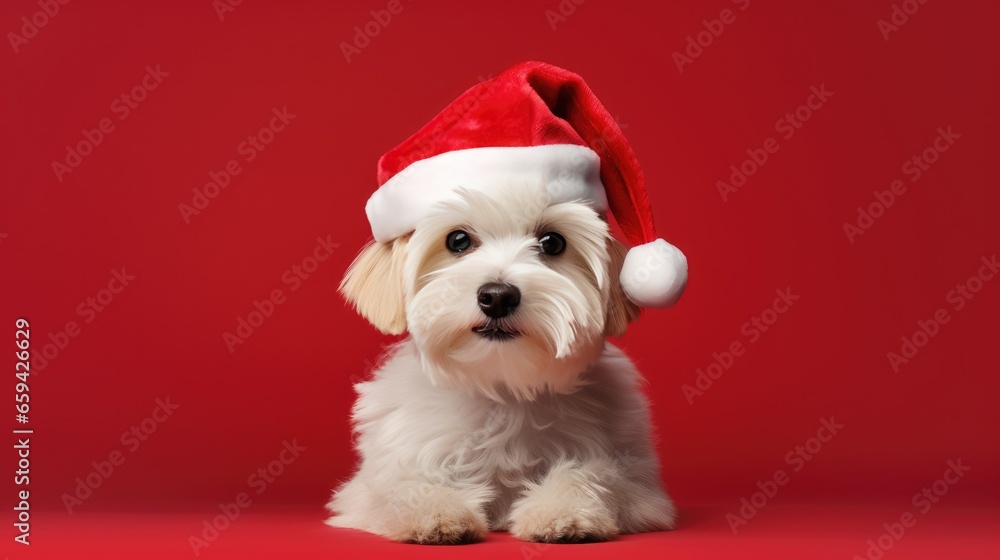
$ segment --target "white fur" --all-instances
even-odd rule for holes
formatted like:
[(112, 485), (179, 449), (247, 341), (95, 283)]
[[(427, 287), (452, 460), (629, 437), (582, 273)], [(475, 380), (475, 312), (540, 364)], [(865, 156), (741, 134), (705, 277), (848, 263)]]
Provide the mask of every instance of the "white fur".
[[(488, 529), (506, 529), (520, 539), (550, 542), (611, 539), (618, 534), (673, 528), (674, 507), (660, 485), (658, 460), (651, 440), (648, 405), (640, 389), (641, 377), (620, 350), (604, 340), (604, 332), (622, 330), (632, 316), (617, 281), (619, 261), (611, 255), (607, 225), (587, 204), (551, 201), (542, 184), (503, 185), (493, 193), (463, 191), (459, 199), (441, 204), (419, 224), (405, 243), (367, 248), (346, 276), (342, 290), (381, 330), (399, 330), (379, 324), (404, 322), (411, 336), (389, 350), (370, 381), (357, 384), (353, 418), (361, 464), (350, 480), (338, 489), (330, 503), (330, 525), (367, 530), (399, 541), (449, 543), (481, 539)], [(488, 341), (471, 330), (486, 320), (476, 301), (476, 289), (486, 282), (505, 282), (520, 287), (522, 304), (500, 325), (521, 335), (513, 340)], [(469, 231), (478, 242), (473, 250), (456, 256), (443, 249), (446, 235), (457, 228)], [(537, 251), (539, 234), (559, 231), (567, 240), (567, 252), (555, 257)], [(375, 299), (371, 290), (400, 290), (402, 304), (394, 292)], [(378, 261), (403, 259), (402, 266), (378, 266)]]

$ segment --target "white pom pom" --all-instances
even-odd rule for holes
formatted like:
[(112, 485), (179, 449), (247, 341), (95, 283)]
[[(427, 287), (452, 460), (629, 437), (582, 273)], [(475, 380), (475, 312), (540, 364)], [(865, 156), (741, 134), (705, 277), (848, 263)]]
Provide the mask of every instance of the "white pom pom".
[(658, 239), (653, 242), (631, 248), (627, 253), (620, 276), (621, 284), (626, 295), (632, 302), (641, 307), (656, 308), (669, 307), (676, 303), (685, 289), (687, 280), (687, 260), (682, 252), (662, 239)]

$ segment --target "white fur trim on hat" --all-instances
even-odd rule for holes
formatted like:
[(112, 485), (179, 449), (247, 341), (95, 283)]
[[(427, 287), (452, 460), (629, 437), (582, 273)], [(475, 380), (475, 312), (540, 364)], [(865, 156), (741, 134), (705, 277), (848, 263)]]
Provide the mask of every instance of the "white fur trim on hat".
[(685, 289), (688, 275), (687, 259), (680, 250), (662, 239), (631, 248), (627, 253), (620, 276), (621, 285), (627, 297), (638, 306), (646, 308), (659, 308), (672, 306), (676, 303)]
[(559, 144), (527, 147), (495, 147), (463, 149), (444, 153), (414, 162), (384, 183), (368, 200), (366, 211), (375, 240), (384, 243), (413, 231), (418, 223), (440, 202), (455, 198), (458, 189), (483, 190), (503, 188), (496, 179), (538, 181), (545, 186), (552, 203), (580, 200), (589, 203), (594, 210), (603, 214), (608, 208), (605, 190), (600, 178), (600, 159), (597, 153), (584, 146)]

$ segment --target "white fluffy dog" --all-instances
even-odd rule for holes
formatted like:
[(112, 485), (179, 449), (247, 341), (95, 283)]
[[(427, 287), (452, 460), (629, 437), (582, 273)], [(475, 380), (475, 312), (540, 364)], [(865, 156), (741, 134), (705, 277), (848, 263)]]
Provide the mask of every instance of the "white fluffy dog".
[(651, 438), (648, 404), (640, 390), (642, 379), (626, 356), (604, 338), (622, 333), (639, 311), (623, 294), (618, 278), (626, 248), (610, 236), (607, 222), (585, 202), (551, 203), (543, 185), (518, 183), (477, 191), (462, 190), (455, 199), (438, 204), (409, 234), (388, 243), (372, 243), (363, 250), (347, 272), (340, 289), (363, 316), (384, 333), (410, 335), (387, 352), (371, 380), (357, 384), (353, 418), (361, 464), (352, 478), (336, 491), (329, 505), (332, 526), (361, 529), (400, 541), (423, 543), (458, 543), (482, 539), (488, 530), (507, 530), (522, 540), (552, 542), (607, 540), (618, 534), (674, 528), (675, 508), (660, 483), (658, 461)]

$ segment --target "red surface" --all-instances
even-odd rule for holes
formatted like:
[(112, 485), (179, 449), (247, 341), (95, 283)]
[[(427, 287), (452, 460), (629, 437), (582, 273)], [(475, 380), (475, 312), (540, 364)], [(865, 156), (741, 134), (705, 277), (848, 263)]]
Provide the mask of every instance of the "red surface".
[[(361, 531), (335, 530), (319, 522), (320, 512), (272, 510), (249, 513), (199, 551), (198, 558), (326, 558), (357, 554), (375, 558), (424, 558), (543, 559), (670, 558), (784, 558), (847, 559), (868, 554), (870, 540), (885, 539), (884, 558), (995, 558), (998, 546), (995, 528), (998, 518), (995, 509), (945, 507), (932, 512), (897, 539), (884, 538), (882, 524), (898, 519), (903, 504), (869, 506), (801, 506), (775, 505), (768, 509), (745, 535), (734, 537), (721, 520), (727, 505), (689, 507), (678, 531), (624, 536), (614, 542), (567, 545), (550, 545), (521, 542), (505, 533), (491, 533), (484, 543), (456, 546), (426, 546), (395, 543)], [(166, 514), (85, 513), (73, 518), (53, 518), (50, 525), (40, 525), (35, 555), (15, 554), (10, 558), (53, 557), (135, 558), (141, 549), (143, 558), (160, 559), (195, 558), (186, 539), (202, 525), (205, 516), (192, 513)]]
[[(388, 3), (241, 3), (220, 21), (211, 2), (69, 2), (19, 49), (0, 47), (3, 82), (0, 201), (0, 339), (14, 351), (15, 318), (30, 318), (35, 360), (30, 384), (32, 547), (12, 544), (14, 449), (2, 454), (4, 546), (8, 557), (143, 557), (153, 547), (165, 557), (191, 557), (187, 539), (203, 520), (246, 491), (253, 502), (204, 556), (327, 556), (349, 548), (379, 554), (514, 556), (521, 545), (499, 536), (484, 545), (447, 550), (397, 546), (320, 525), (321, 505), (353, 465), (347, 421), (353, 382), (363, 376), (386, 340), (346, 308), (334, 289), (351, 258), (368, 237), (362, 206), (375, 185), (375, 162), (472, 84), (523, 59), (544, 60), (580, 73), (620, 123), (644, 168), (660, 234), (684, 250), (692, 264), (688, 292), (676, 309), (646, 313), (621, 342), (648, 376), (667, 484), (686, 517), (679, 531), (599, 545), (553, 549), (544, 556), (625, 554), (681, 557), (852, 557), (914, 505), (911, 497), (944, 476), (948, 460), (971, 467), (885, 557), (995, 557), (1000, 463), (996, 327), (1000, 280), (971, 281), (971, 300), (957, 292), (1000, 247), (995, 171), (998, 85), (997, 3), (928, 1), (885, 40), (877, 21), (893, 17), (893, 2), (829, 2), (583, 3), (563, 21), (546, 16), (558, 1), (481, 4), (408, 2), (349, 63), (340, 49)], [(777, 475), (786, 482), (734, 536), (725, 518)], [(272, 315), (231, 353), (223, 337), (277, 289)], [(908, 362), (894, 369), (887, 355), (934, 317), (945, 321)], [(70, 515), (62, 502), (101, 462), (123, 460)], [(103, 124), (101, 143), (60, 181), (51, 165)], [(11, 0), (0, 6), (0, 30), (17, 33), (39, 8), (33, 0)], [(895, 185), (894, 202), (851, 242), (843, 226)], [(293, 440), (305, 449), (270, 482), (249, 478)], [(126, 434), (167, 397), (179, 407), (144, 440)], [(959, 137), (925, 170), (907, 163), (950, 127)], [(794, 455), (830, 416), (844, 427), (805, 461)], [(721, 197), (718, 185), (750, 156), (767, 160), (743, 185)], [(134, 279), (99, 312), (86, 310), (122, 266)], [(722, 32), (679, 70), (672, 56), (707, 27)], [(716, 360), (730, 367), (690, 404), (684, 389)], [(192, 190), (228, 173), (228, 184), (196, 214), (178, 206), (200, 204)], [(119, 99), (158, 67), (166, 74), (133, 109)], [(296, 271), (309, 256), (326, 254), (318, 237), (340, 245), (304, 279)], [(241, 143), (271, 123), (280, 130), (262, 151)], [(14, 428), (14, 378), (2, 390), (5, 427)], [(41, 368), (49, 335), (66, 345)], [(774, 291), (790, 289), (798, 298), (784, 314), (785, 305)], [(761, 313), (776, 321), (764, 331), (752, 326)]]

